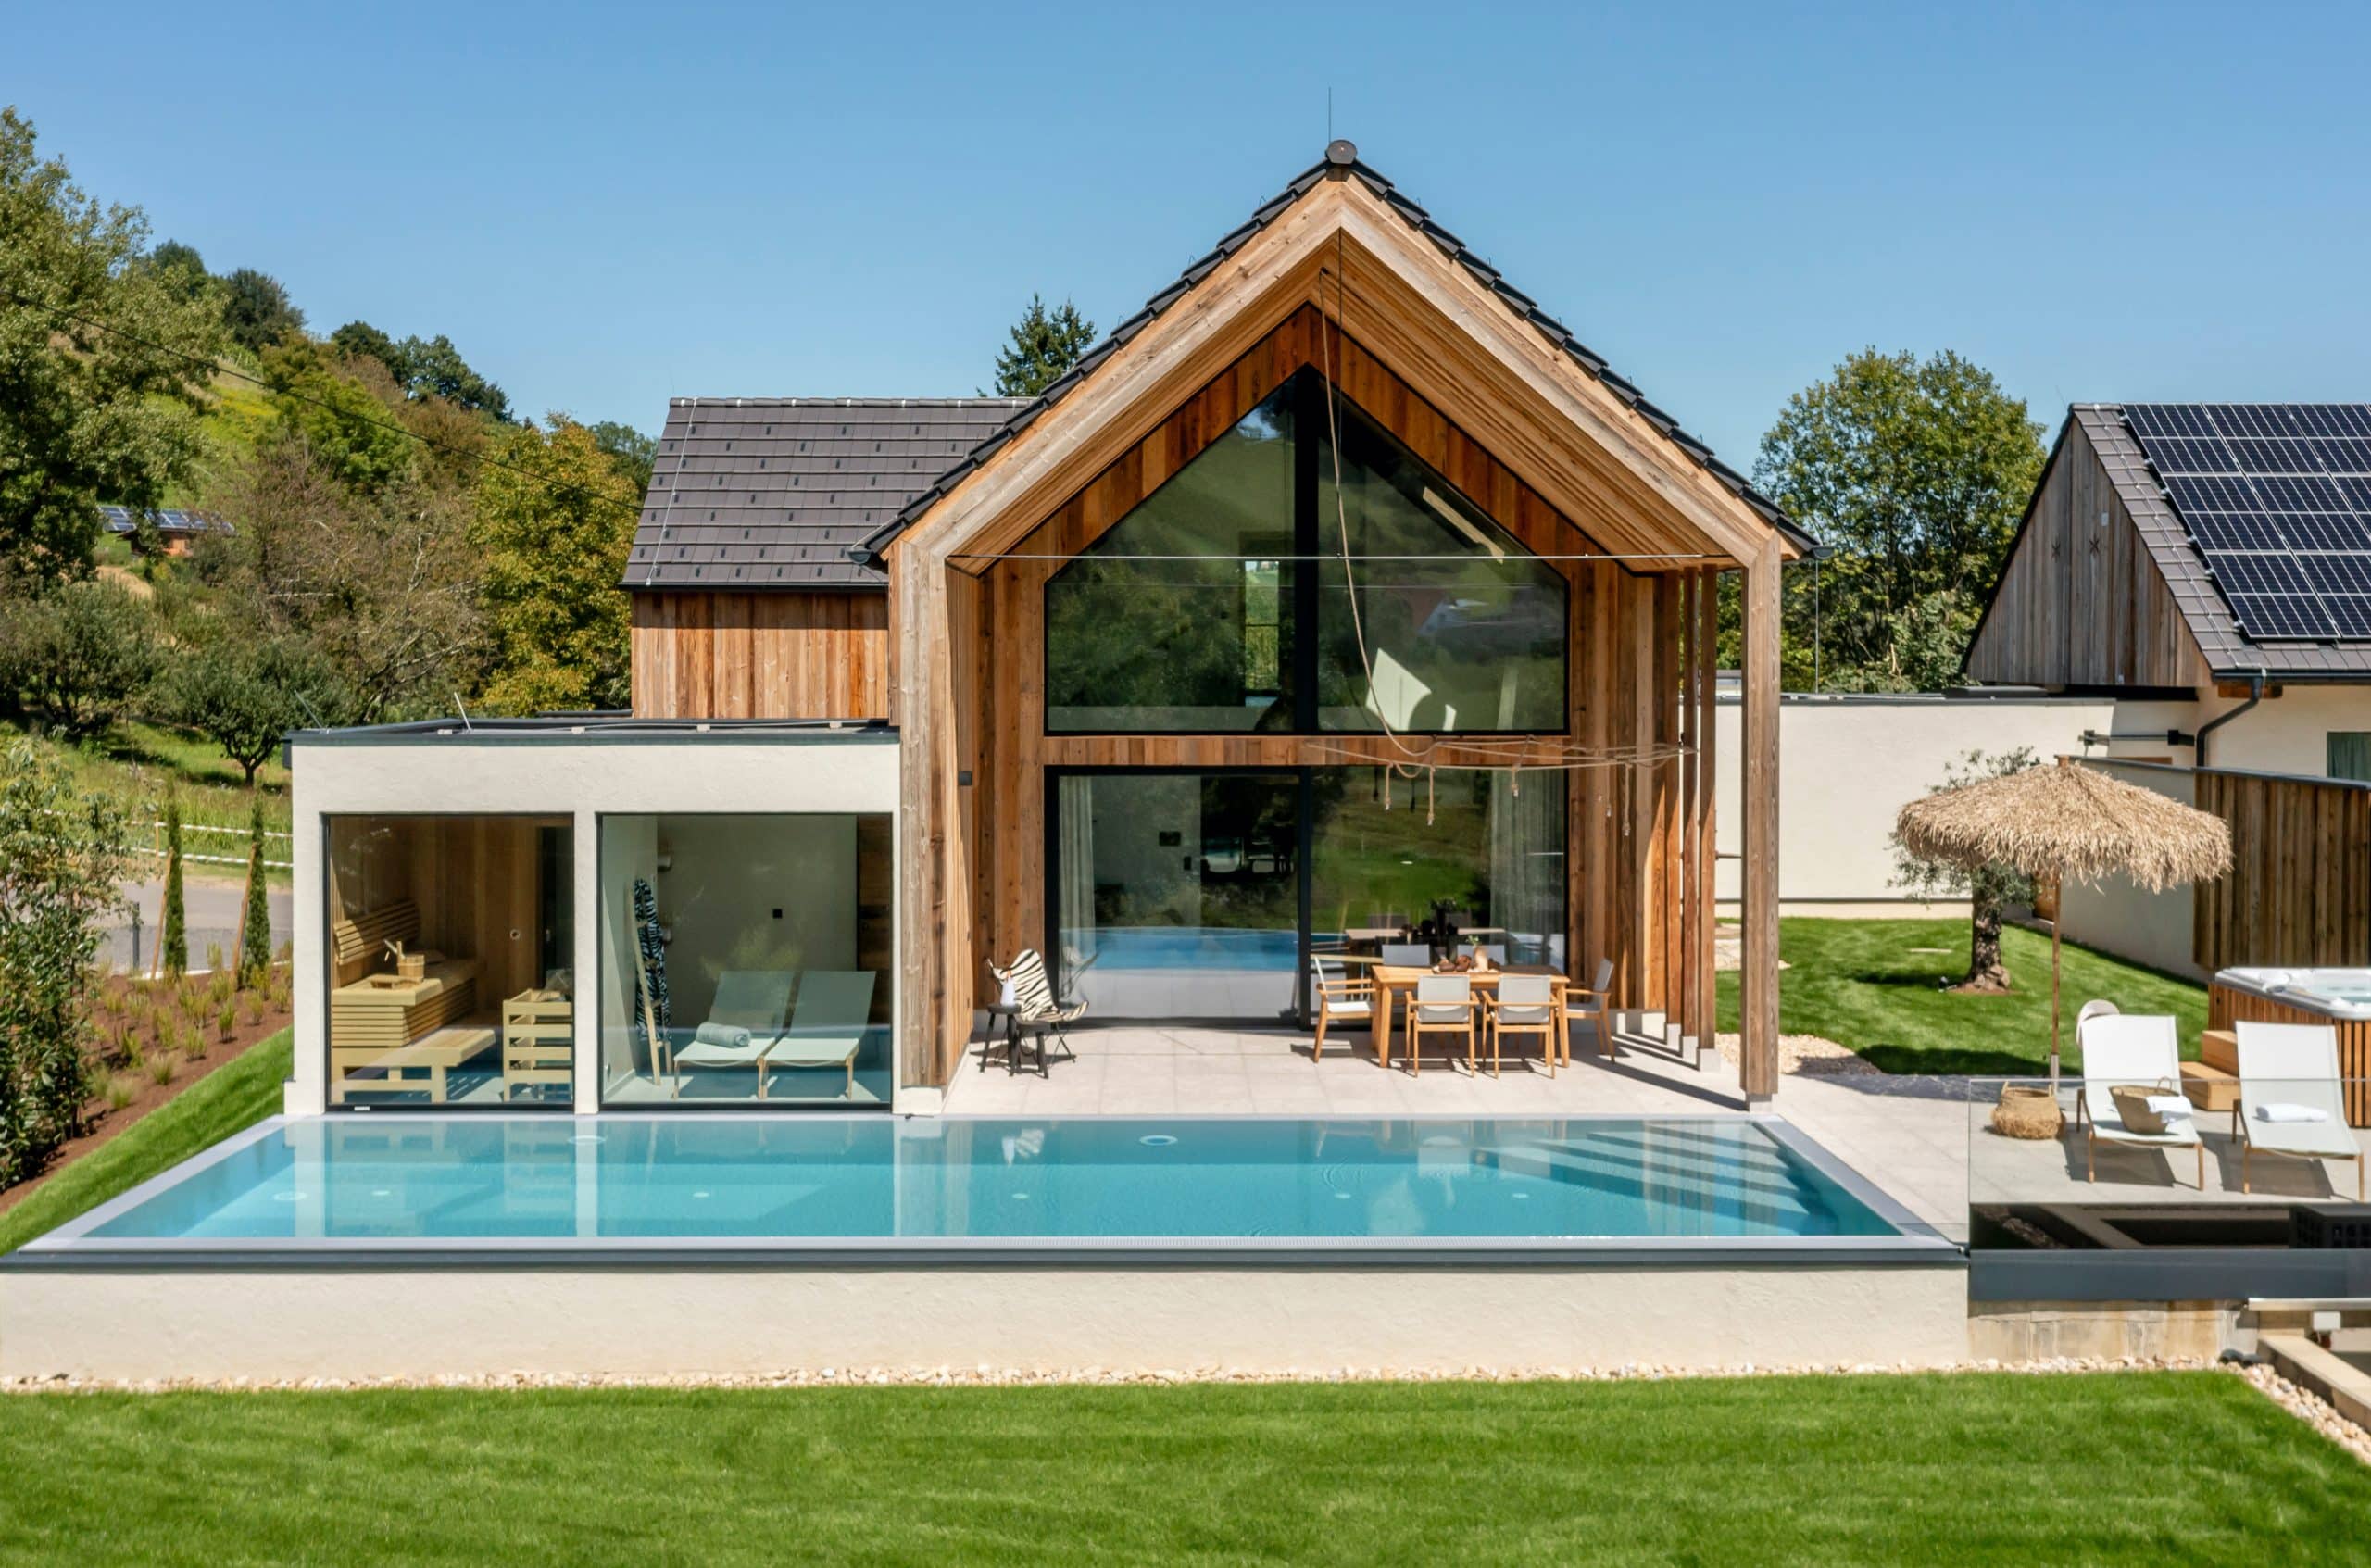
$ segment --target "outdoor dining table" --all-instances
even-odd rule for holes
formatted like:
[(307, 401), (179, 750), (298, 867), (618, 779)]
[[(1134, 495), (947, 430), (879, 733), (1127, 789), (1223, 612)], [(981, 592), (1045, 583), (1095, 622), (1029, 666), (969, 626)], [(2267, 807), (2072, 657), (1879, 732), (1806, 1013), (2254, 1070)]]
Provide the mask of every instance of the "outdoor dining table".
[[(1427, 966), (1376, 964), (1371, 972), (1375, 992), (1375, 1010), (1371, 1026), (1379, 1065), (1389, 1067), (1391, 1056), (1393, 1001), (1395, 995), (1412, 999), (1420, 980), (1446, 976)], [(1512, 964), (1496, 966), (1486, 972), (1461, 972), (1478, 995), (1496, 992), (1499, 980), (1507, 974), (1543, 975), (1550, 978), (1557, 1025), (1553, 1044), (1560, 1064), (1570, 1062), (1569, 1022), (1565, 1015), (1566, 975), (1548, 965)]]

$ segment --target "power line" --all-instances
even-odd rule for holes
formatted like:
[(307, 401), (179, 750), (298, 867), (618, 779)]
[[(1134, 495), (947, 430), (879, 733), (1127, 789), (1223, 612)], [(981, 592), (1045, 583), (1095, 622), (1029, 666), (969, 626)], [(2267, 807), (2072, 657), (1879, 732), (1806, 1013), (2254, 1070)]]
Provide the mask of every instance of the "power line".
[(347, 420), (419, 442), (424, 446), (454, 456), (473, 456), (478, 462), (520, 475), (559, 495), (571, 495), (630, 512), (640, 521), (641, 503), (622, 503), (580, 485), (552, 479), (525, 467), (485, 453), (467, 454), (401, 424), (378, 419), (291, 389), (219, 361), (158, 343), (106, 321), (56, 307), (1, 286), (0, 294), (17, 304), (113, 335), (154, 352), (179, 358), (208, 371), (240, 380), (283, 397), (314, 407)]

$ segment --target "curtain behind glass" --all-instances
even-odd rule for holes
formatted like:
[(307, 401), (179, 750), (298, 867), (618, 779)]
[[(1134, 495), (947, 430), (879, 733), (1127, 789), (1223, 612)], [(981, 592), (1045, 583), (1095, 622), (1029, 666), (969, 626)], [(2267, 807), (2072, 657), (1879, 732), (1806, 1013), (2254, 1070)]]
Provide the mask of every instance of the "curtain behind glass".
[(1534, 772), (1518, 780), (1506, 772), (1489, 773), (1488, 808), (1491, 922), (1506, 928), (1510, 958), (1517, 961), (1546, 962), (1563, 968), (1565, 884), (1565, 776), (1559, 771)]
[(1095, 861), (1091, 776), (1062, 776), (1058, 785), (1058, 953), (1049, 956), (1051, 971), (1067, 988), (1079, 967), (1093, 958)]

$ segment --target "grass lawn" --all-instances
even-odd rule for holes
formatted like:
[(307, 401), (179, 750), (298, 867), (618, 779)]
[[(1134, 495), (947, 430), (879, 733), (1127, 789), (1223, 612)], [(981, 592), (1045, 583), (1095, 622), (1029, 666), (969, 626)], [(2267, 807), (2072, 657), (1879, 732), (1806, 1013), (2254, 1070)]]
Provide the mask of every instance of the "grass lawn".
[(1569, 1385), (1192, 1386), (1163, 1388), (443, 1391), (0, 1397), (0, 1562), (347, 1563), (1206, 1562), (1210, 1562), (1958, 1564), (2359, 1563), (2371, 1472), (2230, 1375), (2164, 1373), (2032, 1377), (1995, 1374)]
[(0, 1213), (0, 1252), (6, 1252), (140, 1184), (281, 1109), (283, 1084), (292, 1068), (293, 1045), (289, 1031), (260, 1043), (80, 1159), (61, 1168), (27, 1198)]
[[(1841, 920), (1791, 918), (1781, 921), (1781, 956), (1789, 965), (1779, 980), (1781, 1032), (1815, 1035), (1848, 1046), (1888, 1073), (2023, 1075), (2046, 1072), (2050, 1032), (2050, 940), (2014, 926), (2003, 934), (2003, 955), (2013, 990), (1996, 997), (1957, 996), (1944, 989), (1965, 973), (1968, 925), (1965, 920)], [(2178, 1021), (2184, 1057), (2194, 1057), (2206, 1017), (2205, 988), (2067, 943), (2063, 951), (2063, 1045), (2067, 1064), (2080, 1062), (2072, 1034), (2075, 1013), (2087, 999), (2106, 997), (2128, 1013), (2172, 1013)], [(1722, 1029), (1736, 1029), (1738, 976), (1732, 971), (1718, 976)]]

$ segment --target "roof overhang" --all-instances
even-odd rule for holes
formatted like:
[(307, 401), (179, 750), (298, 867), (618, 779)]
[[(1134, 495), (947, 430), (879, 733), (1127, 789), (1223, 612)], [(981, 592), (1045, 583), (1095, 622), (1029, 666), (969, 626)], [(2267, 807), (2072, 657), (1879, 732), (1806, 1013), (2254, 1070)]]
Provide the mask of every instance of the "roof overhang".
[(1339, 166), (1297, 185), (1261, 215), (1258, 231), (1171, 295), (1059, 395), (1030, 407), (942, 491), (851, 552), (876, 559), (904, 541), (927, 537), (932, 554), (976, 575), (1294, 311), (1311, 304), (1394, 370), (1411, 387), (1610, 553), (1631, 558), (1640, 570), (1695, 565), (1739, 566), (1757, 558), (1775, 535), (1783, 559), (1800, 558), (1812, 542), (1775, 510), (1483, 264), (1444, 248), (1418, 210), (1356, 166)]

